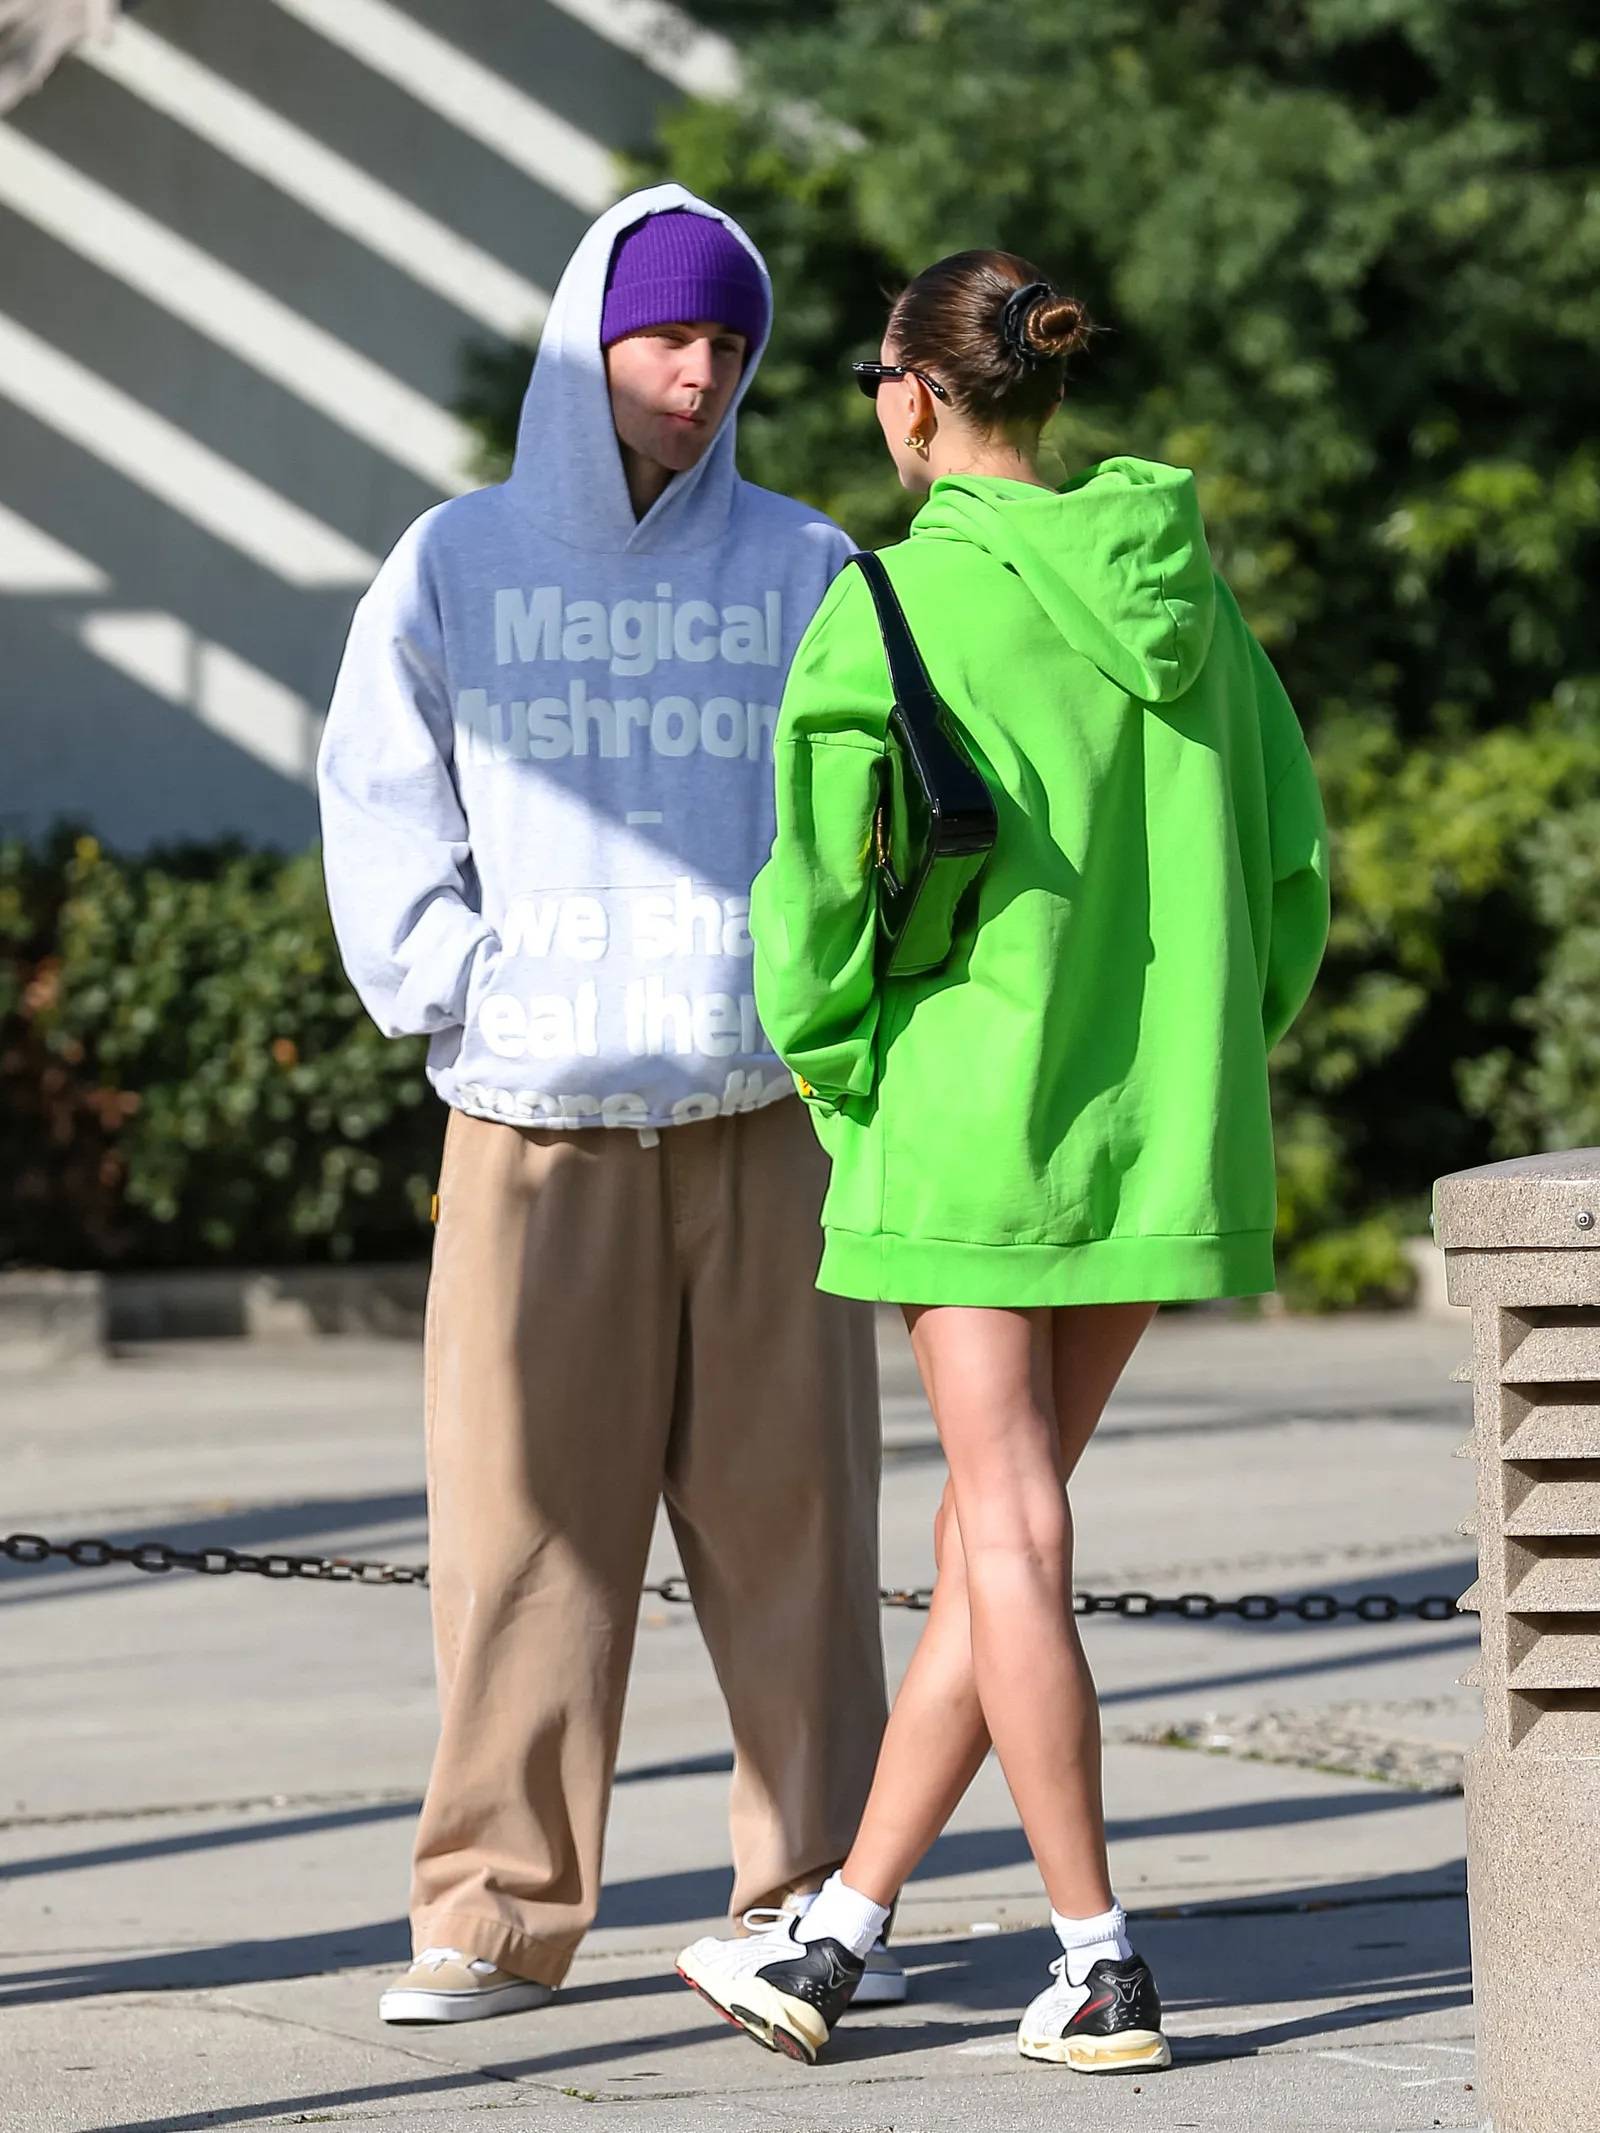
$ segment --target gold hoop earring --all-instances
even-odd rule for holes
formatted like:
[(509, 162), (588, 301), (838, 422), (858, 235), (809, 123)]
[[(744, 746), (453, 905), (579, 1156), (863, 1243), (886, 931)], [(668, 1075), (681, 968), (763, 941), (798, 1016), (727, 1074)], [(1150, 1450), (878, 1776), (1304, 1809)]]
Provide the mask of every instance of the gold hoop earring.
[(925, 454), (927, 450), (926, 440), (916, 433), (907, 435), (903, 441), (905, 447), (920, 454)]

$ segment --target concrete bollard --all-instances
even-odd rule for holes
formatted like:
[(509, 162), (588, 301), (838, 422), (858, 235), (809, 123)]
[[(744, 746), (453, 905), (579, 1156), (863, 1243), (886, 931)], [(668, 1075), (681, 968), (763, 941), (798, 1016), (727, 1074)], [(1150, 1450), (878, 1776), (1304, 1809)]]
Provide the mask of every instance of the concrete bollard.
[(1595, 1850), (1600, 1828), (1600, 1148), (1504, 1162), (1444, 1178), (1435, 1189), (1435, 1236), (1445, 1255), (1450, 1302), (1472, 1307), (1477, 1519), (1479, 1579), (1460, 1604), (1480, 1617), (1484, 1703), (1484, 1733), (1466, 1763), (1468, 1874), (1481, 2088), (1493, 2133), (1600, 2133), (1600, 1883)]

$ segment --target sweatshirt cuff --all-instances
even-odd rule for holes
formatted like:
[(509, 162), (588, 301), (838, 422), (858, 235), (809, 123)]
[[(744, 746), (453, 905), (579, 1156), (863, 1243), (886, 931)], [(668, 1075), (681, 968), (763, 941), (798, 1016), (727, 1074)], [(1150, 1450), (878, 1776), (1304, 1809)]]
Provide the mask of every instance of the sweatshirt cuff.
[(489, 923), (451, 894), (436, 895), (416, 922), (406, 945), (404, 974), (395, 994), (392, 1034), (431, 1033), (468, 1025), (476, 1013), (499, 956), (500, 943)]
[(798, 1094), (809, 1111), (816, 1116), (823, 1118), (842, 1116), (860, 1119), (870, 1107), (871, 1099), (848, 1092), (825, 1092), (818, 1089), (803, 1076), (795, 1072), (794, 1078)]
[(473, 947), (466, 966), (462, 997), (462, 1027), (470, 1028), (484, 999), (496, 980), (503, 949), (498, 935), (487, 927)]
[(795, 1086), (802, 1101), (812, 1110), (823, 1116), (832, 1115), (838, 1108), (838, 1098), (820, 1091), (802, 1074), (794, 1071)]

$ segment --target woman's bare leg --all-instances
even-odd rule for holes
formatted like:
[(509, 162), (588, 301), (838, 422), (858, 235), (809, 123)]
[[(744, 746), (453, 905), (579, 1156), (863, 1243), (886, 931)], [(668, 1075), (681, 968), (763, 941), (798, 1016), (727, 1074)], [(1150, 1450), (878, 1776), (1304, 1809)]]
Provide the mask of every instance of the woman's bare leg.
[(1052, 1372), (1054, 1403), (1064, 1477), (1068, 1483), (1139, 1343), (1157, 1314), (1158, 1306), (1149, 1302), (1056, 1308), (1051, 1312)]
[(902, 1886), (945, 1825), (989, 1752), (990, 1740), (974, 1681), (964, 1565), (951, 1488), (947, 1484), (935, 1523), (936, 1581), (928, 1618), (891, 1710), (869, 1799), (853, 1846), (840, 1874), (845, 1884), (883, 1905), (893, 1905)]
[[(863, 1823), (840, 1877), (850, 1886), (888, 1905), (945, 1825), (987, 1753), (991, 1739), (973, 1668), (967, 1564), (952, 1482), (945, 1491), (934, 1531), (938, 1575), (929, 1619), (893, 1707)], [(907, 1312), (926, 1389), (943, 1433), (941, 1399), (983, 1398), (987, 1319), (1009, 1319), (1013, 1329), (1006, 1346), (1012, 1371), (1023, 1358), (1014, 1329), (1027, 1324), (1026, 1384), (994, 1385), (996, 1403), (1032, 1402), (1038, 1419), (1054, 1429), (1059, 1488), (1076, 1466), (1132, 1353), (1155, 1313), (1152, 1305), (1076, 1307), (1043, 1314)], [(1071, 1613), (1070, 1518), (1060, 1584), (1065, 1625), (1073, 1660), (1070, 1711), (1076, 1715), (1078, 1798), (1068, 1823), (1085, 1836), (1090, 1868), (1106, 1881), (1103, 1813), (1100, 1806), (1098, 1705)], [(954, 1317), (967, 1321), (918, 1340), (917, 1326)], [(1055, 1908), (1065, 1910), (1062, 1893), (1045, 1875)], [(1110, 1902), (1105, 1900), (1067, 1915), (1090, 1915)], [(975, 1335), (979, 1353), (964, 1353)]]
[(1071, 1528), (1055, 1411), (1050, 1313), (949, 1307), (920, 1312), (912, 1331), (950, 1469), (964, 1552), (974, 1668), (978, 1699), (1053, 1908), (1072, 1915), (1095, 1915), (1111, 1905), (1099, 1800), (1098, 1729), (1093, 1687), (1071, 1619)]
[[(1063, 1490), (1066, 1512), (1064, 1569), (1067, 1702), (1059, 1708), (1060, 1731), (1070, 1743), (1069, 1758), (1053, 1769), (1047, 1740), (1036, 1738), (1021, 1793), (1001, 1747), (1000, 1758), (1054, 1910), (1070, 1917), (1091, 1917), (1111, 1907), (1112, 1897), (1106, 1848), (1102, 1786), (1102, 1742), (1098, 1697), (1071, 1607), (1073, 1530), (1069, 1487)], [(1057, 1456), (1063, 1483), (1067, 1485), (1137, 1344), (1155, 1316), (1155, 1305), (1135, 1304), (1062, 1308), (1049, 1314)], [(1045, 1816), (1045, 1827), (1037, 1832), (1029, 1813)], [(1058, 1818), (1052, 1821), (1052, 1777)]]

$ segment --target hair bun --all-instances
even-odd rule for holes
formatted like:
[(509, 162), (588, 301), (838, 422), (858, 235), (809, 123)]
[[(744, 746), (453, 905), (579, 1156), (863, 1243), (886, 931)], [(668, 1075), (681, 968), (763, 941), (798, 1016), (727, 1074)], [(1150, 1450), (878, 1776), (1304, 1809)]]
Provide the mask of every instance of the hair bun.
[(1081, 301), (1065, 294), (1039, 266), (1020, 254), (992, 248), (956, 252), (924, 269), (894, 301), (884, 339), (897, 365), (923, 369), (939, 382), (951, 405), (985, 431), (1020, 431), (1039, 427), (1054, 414), (1066, 388), (1066, 359), (1095, 333)]
[(1029, 348), (1041, 357), (1057, 359), (1069, 356), (1086, 345), (1094, 329), (1085, 307), (1078, 299), (1051, 291), (1036, 299), (1026, 311), (1023, 330)]

